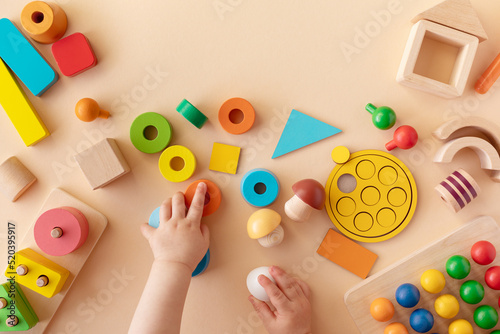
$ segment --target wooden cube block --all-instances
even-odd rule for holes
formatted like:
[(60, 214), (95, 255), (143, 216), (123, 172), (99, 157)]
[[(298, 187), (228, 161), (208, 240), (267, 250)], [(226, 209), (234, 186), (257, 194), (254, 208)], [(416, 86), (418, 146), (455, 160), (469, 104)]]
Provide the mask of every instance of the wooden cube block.
[(15, 156), (9, 158), (0, 165), (0, 191), (9, 199), (13, 202), (17, 200), (37, 179)]
[(209, 170), (218, 171), (231, 174), (236, 174), (237, 169), (238, 165), (241, 148), (235, 146), (218, 143), (214, 143), (213, 146), (212, 153), (209, 166)]
[(130, 168), (120, 150), (114, 139), (107, 138), (98, 143), (86, 150), (78, 154), (74, 157), (90, 185), (94, 190), (105, 186), (130, 171)]
[[(467, 33), (425, 20), (421, 20), (413, 26), (405, 48), (403, 56), (397, 75), (397, 80), (400, 84), (431, 93), (446, 98), (454, 98), (462, 95), (468, 78), (479, 42), (477, 37)], [(427, 38), (448, 45), (458, 48), (458, 54), (448, 83), (435, 80), (425, 76), (415, 73), (415, 67), (417, 63), (423, 42)]]
[[(5, 276), (12, 278), (17, 282), (22, 285), (48, 298), (51, 298), (61, 291), (70, 273), (68, 270), (37, 253), (29, 247), (15, 253), (14, 259), (10, 262), (5, 273)], [(44, 285), (39, 282), (43, 277)]]

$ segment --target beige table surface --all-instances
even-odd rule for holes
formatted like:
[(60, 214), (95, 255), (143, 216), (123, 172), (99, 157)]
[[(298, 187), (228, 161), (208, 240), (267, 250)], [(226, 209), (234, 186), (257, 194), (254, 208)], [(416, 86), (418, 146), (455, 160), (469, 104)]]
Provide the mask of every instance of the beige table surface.
[[(490, 215), (499, 221), (498, 201), (500, 190), (480, 168), (478, 159), (470, 152), (460, 152), (452, 164), (438, 165), (431, 161), (440, 144), (430, 133), (443, 122), (454, 116), (476, 115), (500, 123), (498, 86), (482, 97), (473, 92), (473, 83), (500, 50), (499, 2), (472, 0), (490, 40), (480, 44), (464, 95), (458, 99), (447, 100), (398, 85), (395, 78), (414, 15), (436, 4), (435, 0), (309, 1), (255, 1), (235, 0), (134, 1), (58, 0), (70, 19), (67, 33), (82, 32), (88, 37), (99, 60), (98, 66), (73, 78), (63, 77), (39, 99), (28, 94), (52, 135), (33, 147), (25, 147), (4, 112), (0, 112), (0, 161), (15, 154), (38, 178), (38, 182), (14, 204), (0, 196), (0, 256), (6, 259), (6, 220), (17, 222), (19, 236), (25, 233), (51, 190), (58, 186), (105, 214), (109, 220), (108, 227), (48, 328), (49, 333), (125, 333), (146, 280), (152, 260), (151, 252), (138, 227), (164, 199), (200, 178), (208, 178), (218, 183), (223, 193), (223, 202), (217, 213), (205, 219), (211, 230), (211, 261), (207, 272), (192, 281), (185, 309), (182, 333), (266, 333), (248, 301), (245, 280), (249, 271), (258, 266), (277, 264), (305, 280), (312, 288), (314, 333), (358, 333), (343, 302), (344, 293), (359, 282), (360, 278), (314, 254), (321, 240), (332, 224), (325, 211), (314, 214), (309, 223), (297, 224), (284, 217), (285, 240), (279, 247), (264, 249), (246, 235), (246, 220), (255, 209), (242, 200), (239, 190), (240, 179), (252, 168), (268, 168), (278, 176), (282, 188), (277, 200), (271, 207), (284, 215), (283, 205), (292, 196), (291, 185), (299, 179), (314, 178), (324, 183), (333, 167), (329, 152), (337, 145), (347, 145), (352, 152), (364, 149), (382, 149), (394, 132), (375, 129), (364, 107), (366, 103), (391, 106), (397, 111), (398, 125), (409, 124), (419, 130), (420, 142), (410, 151), (393, 151), (411, 170), (418, 186), (419, 201), (413, 220), (404, 231), (394, 238), (381, 243), (363, 245), (380, 256), (372, 270), (372, 274), (480, 215)], [(147, 155), (133, 148), (128, 135), (130, 124), (137, 115), (151, 111), (167, 116), (174, 129), (173, 143), (190, 147), (197, 157), (198, 166), (191, 180), (176, 184), (163, 179), (157, 168), (159, 154)], [(132, 171), (103, 189), (92, 191), (71, 156), (104, 136), (116, 139)], [(342, 133), (272, 161), (271, 156), (288, 115), (293, 108), (340, 128)], [(433, 191), (434, 186), (459, 166), (467, 170), (477, 179), (483, 191), (479, 198), (457, 214), (450, 212)], [(224, 100), (236, 96), (250, 100), (257, 113), (257, 120), (250, 132), (239, 136), (228, 135), (217, 121), (217, 111)], [(228, 175), (208, 170), (212, 142), (242, 146), (242, 155), (237, 175)], [(76, 118), (73, 110), (77, 100), (86, 96), (94, 98), (113, 115), (110, 119), (85, 124)], [(209, 116), (209, 122), (199, 131), (174, 110), (184, 97)], [(0, 16), (10, 18), (20, 27), (20, 12), (27, 1), (0, 0)], [(48, 46), (36, 44), (44, 56), (58, 69)]]

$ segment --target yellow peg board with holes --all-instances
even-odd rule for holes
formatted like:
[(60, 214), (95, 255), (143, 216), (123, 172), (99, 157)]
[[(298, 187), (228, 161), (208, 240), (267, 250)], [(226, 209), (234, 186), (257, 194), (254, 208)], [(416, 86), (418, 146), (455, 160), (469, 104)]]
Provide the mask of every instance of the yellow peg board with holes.
[[(340, 232), (352, 239), (364, 242), (377, 242), (389, 239), (401, 232), (407, 225), (413, 216), (417, 202), (417, 189), (413, 176), (405, 165), (397, 158), (386, 152), (374, 150), (366, 150), (352, 153), (348, 161), (335, 167), (329, 177), (325, 188), (327, 196), (326, 203), (326, 209), (331, 220)], [(356, 184), (353, 184), (353, 177)]]

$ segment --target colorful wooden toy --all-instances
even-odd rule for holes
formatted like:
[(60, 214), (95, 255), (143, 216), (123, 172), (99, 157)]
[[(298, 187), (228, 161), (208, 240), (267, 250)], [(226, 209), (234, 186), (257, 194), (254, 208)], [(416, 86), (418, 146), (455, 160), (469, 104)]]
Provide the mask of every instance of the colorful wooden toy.
[(450, 140), (439, 148), (434, 157), (434, 162), (443, 163), (447, 163), (451, 162), (456, 153), (465, 148), (472, 149), (477, 155), (480, 161), (481, 169), (500, 171), (500, 157), (499, 153), (491, 143), (481, 138), (475, 137), (467, 136)]
[(266, 302), (270, 301), (270, 299), (263, 287), (262, 287), (258, 281), (258, 278), (261, 274), (267, 277), (274, 283), (276, 283), (273, 277), (270, 275), (269, 270), (270, 267), (259, 267), (252, 270), (247, 276), (246, 282), (248, 290), (249, 290), (250, 294), (254, 296), (255, 298), (260, 300)]
[(230, 174), (236, 174), (240, 155), (241, 149), (240, 147), (218, 143), (214, 143), (210, 160), (209, 169), (213, 171), (217, 171)]
[(434, 269), (429, 269), (424, 272), (421, 276), (420, 281), (421, 286), (426, 292), (434, 294), (441, 292), (444, 289), (446, 282), (444, 275), (438, 270)]
[(35, 144), (50, 135), (48, 130), (19, 84), (3, 61), (0, 58), (0, 103), (26, 146), (30, 146)]
[(396, 115), (393, 109), (387, 106), (375, 107), (372, 103), (368, 103), (365, 107), (366, 110), (372, 114), (372, 121), (375, 126), (381, 130), (385, 130), (389, 129), (393, 127), (396, 121)]
[(485, 282), (488, 286), (489, 287), (494, 290), (500, 290), (500, 266), (491, 266), (486, 272), (484, 278)]
[[(366, 150), (351, 154), (349, 159), (346, 163), (337, 165), (331, 172), (325, 187), (327, 199), (326, 204), (326, 210), (331, 220), (341, 233), (352, 239), (364, 242), (377, 242), (386, 240), (395, 236), (405, 228), (411, 219), (415, 210), (417, 202), (417, 189), (412, 174), (402, 162), (391, 154), (382, 151)], [(341, 185), (349, 179), (353, 179), (353, 187), (346, 190)]]
[(160, 207), (157, 207), (150, 215), (148, 222), (149, 225), (155, 228), (158, 228), (160, 223), (160, 217), (159, 215), (160, 211)]
[(52, 53), (57, 63), (62, 74), (69, 77), (75, 76), (97, 65), (97, 59), (91, 46), (87, 38), (81, 33), (75, 33), (55, 42), (52, 46)]
[(497, 312), (492, 306), (488, 305), (480, 305), (474, 312), (474, 321), (480, 328), (485, 329), (491, 329), (497, 325), (499, 317)]
[(176, 110), (185, 118), (192, 124), (195, 126), (200, 130), (208, 119), (205, 115), (194, 106), (188, 101), (185, 99), (177, 106)]
[(18, 159), (18, 158), (14, 156), (9, 158), (0, 164), (0, 192), (4, 194), (8, 199), (14, 202), (30, 187), (37, 179)]
[(476, 82), (474, 88), (476, 92), (480, 94), (486, 94), (489, 90), (498, 79), (500, 76), (500, 55), (499, 53), (488, 67), (482, 74)]
[(288, 119), (274, 152), (272, 156), (273, 159), (311, 144), (339, 133), (341, 130), (298, 111), (293, 109)]
[(46, 3), (42, 1), (34, 1), (27, 4), (23, 9), (21, 13), (21, 23), (24, 29), (31, 38), (36, 41), (43, 44), (50, 44), (55, 42), (61, 38), (65, 34), (67, 27), (67, 17), (64, 11), (56, 3)]
[(34, 236), (36, 243), (40, 249), (48, 255), (57, 256), (61, 256), (66, 255), (75, 251), (83, 245), (87, 239), (89, 231), (88, 221), (82, 213), (77, 209), (69, 207), (62, 207), (49, 210), (43, 213), (37, 220), (34, 227)]
[(478, 281), (474, 280), (469, 280), (465, 282), (460, 286), (460, 296), (462, 300), (468, 304), (477, 304), (482, 301), (485, 296), (485, 292), (484, 288)]
[[(413, 27), (407, 42), (397, 76), (397, 81), (401, 84), (446, 98), (462, 96), (470, 71), (478, 45), (487, 38), (476, 13), (468, 0), (448, 0), (416, 16), (411, 22), (417, 22)], [(458, 48), (458, 53), (448, 81), (434, 79), (418, 73), (415, 70), (421, 49), (425, 39), (429, 39)]]
[(350, 152), (348, 148), (344, 146), (337, 146), (332, 150), (331, 155), (333, 161), (338, 164), (342, 164), (348, 161), (350, 157)]
[(16, 282), (10, 279), (8, 282), (1, 285), (0, 288), (0, 300), (4, 301), (0, 305), (0, 332), (21, 331), (26, 331), (32, 328), (37, 324), (39, 320), (37, 316), (22, 290)]
[(201, 179), (194, 182), (189, 185), (185, 192), (185, 197), (186, 207), (189, 208), (192, 202), (197, 187), (200, 182), (204, 182), (207, 186), (207, 191), (205, 197), (205, 202), (202, 216), (204, 217), (209, 215), (215, 212), (219, 207), (221, 203), (222, 197), (221, 191), (217, 185), (213, 182), (205, 179)]
[(331, 229), (329, 229), (318, 249), (317, 253), (356, 275), (364, 279), (367, 277), (378, 256), (372, 252), (360, 245)]
[(107, 185), (122, 176), (128, 173), (130, 169), (115, 140), (110, 138), (106, 138), (89, 148), (74, 156), (75, 159), (87, 180), (93, 190), (101, 188)]
[(240, 190), (242, 195), (246, 202), (253, 206), (260, 207), (264, 207), (273, 203), (278, 196), (280, 188), (279, 187), (279, 182), (277, 178), (273, 173), (266, 169), (259, 168), (248, 171), (243, 177), (240, 184)]
[(6, 64), (35, 96), (40, 96), (58, 80), (58, 75), (49, 64), (22, 34), (12, 22), (5, 17), (0, 20), (0, 57)]
[[(14, 259), (9, 264), (5, 274), (8, 277), (14, 277), (18, 283), (48, 298), (51, 298), (61, 291), (70, 273), (67, 269), (61, 266), (30, 249), (29, 247), (20, 251), (16, 252)], [(23, 275), (19, 275), (15, 270), (19, 265), (23, 265), (27, 267), (27, 273)], [(41, 287), (37, 285), (37, 281), (41, 276), (46, 276), (48, 279), (48, 283)]]
[(323, 209), (326, 196), (324, 188), (318, 181), (311, 179), (305, 179), (295, 183), (292, 187), (294, 194), (292, 198), (285, 203), (285, 214), (291, 219), (298, 222), (303, 222), (307, 220), (313, 210), (321, 210)]
[(410, 283), (405, 283), (400, 285), (397, 289), (395, 293), (395, 297), (398, 304), (406, 308), (412, 308), (416, 306), (420, 300), (420, 293), (417, 287)]
[[(140, 115), (134, 120), (130, 128), (130, 138), (133, 145), (140, 151), (146, 153), (156, 153), (165, 149), (171, 141), (172, 135), (172, 128), (168, 120), (158, 113), (148, 112)], [(152, 138), (146, 136), (146, 130), (149, 128), (154, 128), (156, 132), (156, 136)]]
[(393, 303), (386, 298), (380, 297), (374, 300), (370, 305), (370, 313), (374, 319), (380, 322), (386, 322), (392, 319), (394, 315), (395, 311)]
[(458, 300), (453, 295), (449, 294), (445, 294), (436, 298), (434, 305), (434, 309), (439, 316), (445, 319), (452, 319), (459, 313), (460, 307)]
[(111, 115), (108, 111), (100, 109), (98, 103), (94, 99), (88, 98), (83, 98), (78, 101), (75, 107), (75, 113), (77, 117), (81, 120), (85, 122), (89, 122), (93, 121), (98, 118), (106, 119)]
[(494, 245), (490, 242), (486, 240), (482, 240), (477, 242), (472, 246), (471, 251), (471, 258), (477, 263), (481, 265), (488, 265), (492, 263), (496, 257), (496, 249)]
[(471, 266), (469, 260), (461, 255), (452, 255), (446, 262), (446, 270), (449, 276), (455, 279), (462, 279), (466, 278), (469, 274), (471, 270)]
[[(485, 140), (490, 143), (497, 152), (500, 152), (500, 127), (491, 121), (480, 117), (470, 116), (465, 117), (456, 117), (447, 122), (446, 122), (433, 132), (433, 136), (440, 140), (445, 141), (452, 137), (454, 141), (460, 137), (460, 132), (467, 132), (468, 135), (474, 134), (474, 137), (481, 137), (475, 140), (475, 143), (481, 145), (482, 149), (486, 150), (492, 154), (491, 159), (496, 160), (496, 156), (488, 146), (487, 143), (483, 143), (479, 140), (486, 138)], [(500, 170), (491, 170), (488, 174), (493, 181), (500, 182)], [(465, 140), (461, 143), (466, 145), (470, 143), (469, 140)], [(456, 142), (451, 145), (458, 145)]]
[(281, 225), (281, 216), (276, 211), (269, 209), (260, 209), (252, 214), (249, 218), (247, 224), (247, 230), (248, 234), (251, 239), (257, 239), (260, 244), (264, 247), (271, 247), (279, 245), (282, 241), (284, 237), (284, 231)]
[(478, 185), (471, 175), (466, 172), (462, 169), (460, 169), (454, 172), (438, 185), (434, 188), (435, 190), (447, 206), (454, 212), (458, 212), (480, 194), (480, 189)]
[(416, 131), (412, 126), (404, 125), (397, 128), (393, 135), (393, 139), (385, 145), (386, 149), (390, 151), (397, 147), (403, 149), (409, 149), (415, 146), (418, 140), (418, 135)]
[(190, 178), (193, 174), (196, 168), (196, 159), (193, 153), (186, 147), (179, 145), (173, 145), (164, 150), (159, 159), (159, 169), (164, 178), (172, 182), (183, 182)]
[(240, 98), (231, 98), (223, 103), (219, 110), (218, 116), (219, 122), (226, 132), (237, 135), (244, 133), (251, 129), (255, 121), (255, 111), (252, 105), (247, 100)]
[(463, 319), (457, 319), (450, 324), (448, 330), (448, 334), (473, 334), (474, 332), (472, 325), (467, 320)]
[(395, 322), (388, 325), (384, 330), (384, 334), (407, 334), (409, 333), (407, 329), (403, 324)]
[(410, 325), (412, 329), (419, 333), (426, 333), (431, 330), (434, 324), (434, 318), (431, 313), (427, 309), (420, 308), (413, 311), (410, 316)]
[[(390, 266), (378, 272), (357, 285), (346, 293), (344, 299), (348, 309), (361, 334), (383, 333), (386, 324), (374, 320), (368, 311), (370, 301), (378, 297), (386, 298), (393, 302), (396, 309), (394, 317), (389, 321), (402, 323), (409, 328), (409, 318), (413, 309), (408, 309), (401, 307), (396, 303), (394, 292), (402, 282), (418, 285), (421, 274), (430, 268), (434, 268), (444, 273), (447, 260), (451, 255), (460, 255), (469, 256), (472, 245), (479, 240), (487, 240), (495, 245), (500, 243), (500, 227), (495, 220), (490, 217), (483, 216), (461, 226), (461, 227), (440, 239), (418, 250)], [(490, 331), (484, 331), (473, 322), (472, 315), (477, 306), (467, 304), (459, 301), (460, 310), (454, 318), (448, 319), (439, 317), (435, 319), (434, 328), (428, 333), (448, 333), (448, 328), (453, 329), (453, 333), (463, 333), (458, 330), (466, 327), (462, 325), (451, 325), (454, 320), (464, 318), (462, 322), (468, 320), (473, 324), (466, 326), (476, 333), (490, 333)], [(432, 310), (439, 295), (422, 292), (417, 307)], [(447, 278), (444, 293), (458, 297), (460, 288), (464, 281)], [(487, 305), (496, 306), (498, 302), (498, 291), (488, 290), (479, 305)], [(470, 273), (467, 279), (479, 281), (484, 280), (484, 267), (477, 264)], [(451, 314), (451, 310), (445, 310)], [(448, 303), (443, 304), (450, 307)]]

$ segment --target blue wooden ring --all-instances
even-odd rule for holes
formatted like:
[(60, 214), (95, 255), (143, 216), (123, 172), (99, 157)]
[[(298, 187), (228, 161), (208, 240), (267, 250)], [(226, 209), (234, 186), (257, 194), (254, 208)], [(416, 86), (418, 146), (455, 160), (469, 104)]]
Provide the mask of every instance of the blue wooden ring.
[[(268, 170), (264, 169), (253, 169), (245, 174), (241, 181), (240, 190), (244, 199), (251, 205), (258, 207), (264, 207), (273, 203), (276, 199), (279, 193), (279, 182), (276, 176)], [(256, 186), (262, 183), (265, 187), (265, 191), (261, 194), (256, 191)]]

